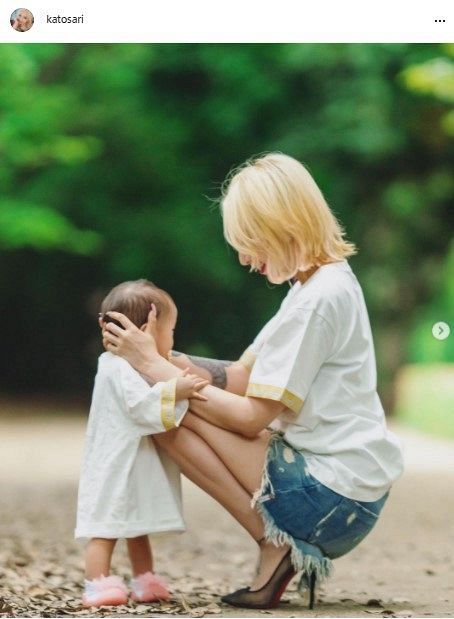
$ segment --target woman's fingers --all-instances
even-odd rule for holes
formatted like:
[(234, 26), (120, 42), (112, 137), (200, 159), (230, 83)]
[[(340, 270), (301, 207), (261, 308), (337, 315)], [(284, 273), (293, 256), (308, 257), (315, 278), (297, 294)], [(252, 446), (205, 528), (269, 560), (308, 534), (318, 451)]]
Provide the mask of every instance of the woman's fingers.
[[(106, 314), (117, 320), (122, 326), (123, 324), (124, 329), (131, 329), (129, 328), (138, 329), (132, 322), (132, 321), (123, 314), (115, 311), (107, 311)], [(121, 331), (123, 331), (118, 326), (111, 323), (106, 323), (106, 328), (113, 331), (112, 326), (114, 326)]]
[[(117, 347), (120, 342), (120, 340), (118, 336), (106, 329), (103, 336), (103, 341), (117, 345)], [(121, 328), (120, 331), (122, 331)]]
[(125, 330), (112, 322), (106, 322), (108, 323), (104, 323), (106, 331), (110, 332), (118, 336), (120, 336), (124, 331)]

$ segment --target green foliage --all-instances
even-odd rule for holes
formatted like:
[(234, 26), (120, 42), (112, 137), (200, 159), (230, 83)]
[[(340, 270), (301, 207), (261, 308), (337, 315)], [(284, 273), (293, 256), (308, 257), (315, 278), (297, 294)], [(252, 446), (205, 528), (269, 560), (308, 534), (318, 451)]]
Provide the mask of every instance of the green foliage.
[(97, 250), (100, 245), (100, 238), (97, 233), (89, 231), (79, 231), (63, 216), (58, 211), (45, 207), (40, 207), (35, 205), (12, 200), (0, 202), (0, 249), (16, 249), (24, 247), (30, 247), (40, 250), (62, 249), (71, 252), (88, 255)]
[[(443, 362), (454, 363), (454, 325), (452, 308), (454, 308), (454, 240), (446, 260), (435, 277), (439, 281), (438, 289), (433, 298), (428, 304), (415, 311), (414, 327), (410, 339), (410, 359), (416, 363), (439, 363)], [(432, 325), (437, 322), (445, 322), (450, 326), (451, 334), (446, 340), (438, 340), (432, 336)]]
[(445, 438), (454, 438), (454, 391), (452, 387), (454, 379), (454, 364), (437, 364), (408, 365), (398, 374), (397, 383), (396, 414), (398, 419), (419, 430), (437, 436)]
[[(421, 64), (412, 65), (403, 70), (400, 76), (408, 89), (420, 94), (425, 95), (447, 104), (454, 104), (454, 45), (451, 44), (443, 46), (444, 54), (426, 61)], [(454, 136), (454, 110), (451, 109), (442, 114), (440, 122), (442, 128), (449, 136)]]
[[(1, 372), (4, 388), (28, 390), (61, 388), (74, 391), (90, 383), (94, 360), (99, 349), (96, 314), (104, 290), (124, 279), (148, 277), (171, 292), (180, 310), (176, 345), (184, 350), (236, 358), (275, 310), (286, 291), (242, 270), (222, 236), (222, 223), (215, 203), (222, 181), (233, 166), (259, 151), (282, 150), (306, 163), (360, 251), (351, 263), (365, 289), (378, 350), (382, 384), (387, 384), (406, 357), (407, 336), (421, 306), (437, 296), (441, 269), (452, 234), (452, 113), (451, 82), (452, 46), (432, 45), (273, 45), (0, 45), (0, 254), (1, 313), (6, 334)], [(21, 369), (23, 356), (40, 365), (40, 373), (24, 375)]]

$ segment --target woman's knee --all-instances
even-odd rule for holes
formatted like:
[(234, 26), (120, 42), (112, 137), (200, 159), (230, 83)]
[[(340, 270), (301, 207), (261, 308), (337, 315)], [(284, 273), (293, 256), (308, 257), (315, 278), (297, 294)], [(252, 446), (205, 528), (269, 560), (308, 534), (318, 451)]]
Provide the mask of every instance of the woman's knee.
[(174, 429), (164, 432), (158, 434), (154, 434), (152, 437), (153, 442), (161, 449), (167, 452), (171, 452), (174, 447), (177, 438), (177, 434), (180, 429), (174, 428)]

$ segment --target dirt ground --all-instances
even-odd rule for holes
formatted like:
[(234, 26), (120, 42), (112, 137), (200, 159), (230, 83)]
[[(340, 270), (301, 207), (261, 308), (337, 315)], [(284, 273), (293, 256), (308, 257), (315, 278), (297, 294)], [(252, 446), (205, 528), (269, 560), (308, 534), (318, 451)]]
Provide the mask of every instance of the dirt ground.
[[(84, 610), (80, 603), (80, 587), (83, 579), (82, 544), (73, 540), (77, 478), (84, 432), (84, 419), (67, 413), (52, 417), (32, 416), (0, 406), (0, 616), (185, 616), (260, 617), (266, 615), (281, 617), (372, 617), (453, 617), (454, 610), (454, 442), (431, 439), (398, 426), (392, 426), (404, 443), (407, 468), (405, 475), (395, 484), (378, 524), (366, 540), (348, 555), (335, 561), (334, 575), (318, 590), (316, 608), (312, 611), (307, 610), (307, 600), (298, 596), (294, 584), (287, 591), (278, 609), (271, 611), (242, 611), (220, 604), (219, 595), (249, 583), (255, 564), (255, 546), (227, 513), (191, 483), (184, 483), (185, 510), (188, 529), (185, 534), (156, 538), (154, 544), (157, 568), (172, 585), (173, 597), (170, 603), (104, 608), (96, 611)], [(128, 576), (128, 567), (124, 547), (120, 545), (114, 557), (114, 572)]]

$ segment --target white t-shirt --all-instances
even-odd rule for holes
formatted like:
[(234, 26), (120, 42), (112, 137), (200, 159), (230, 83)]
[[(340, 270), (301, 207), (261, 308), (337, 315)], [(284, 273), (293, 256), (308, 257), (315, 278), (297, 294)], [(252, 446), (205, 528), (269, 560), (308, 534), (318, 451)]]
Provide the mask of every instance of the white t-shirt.
[(158, 451), (149, 435), (163, 432), (179, 425), (188, 408), (188, 400), (175, 401), (175, 379), (165, 382), (159, 382), (152, 386), (122, 358), (106, 351), (99, 358), (88, 424), (79, 487), (76, 531), (75, 537), (129, 538), (152, 533), (185, 530), (182, 511), (179, 468), (162, 452)]
[(387, 429), (383, 409), (376, 390), (376, 366), (372, 336), (366, 307), (361, 288), (348, 263), (344, 261), (321, 266), (304, 284), (297, 282), (291, 288), (277, 313), (265, 326), (240, 360), (252, 369), (246, 395), (281, 401), (287, 408), (278, 418), (276, 426), (283, 431), (288, 442), (302, 452), (307, 461), (310, 474), (323, 484), (342, 495), (358, 501), (375, 501), (382, 497), (403, 471), (402, 447), (396, 436)]

